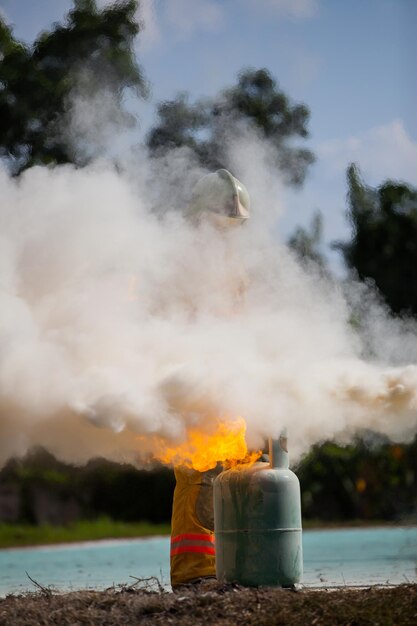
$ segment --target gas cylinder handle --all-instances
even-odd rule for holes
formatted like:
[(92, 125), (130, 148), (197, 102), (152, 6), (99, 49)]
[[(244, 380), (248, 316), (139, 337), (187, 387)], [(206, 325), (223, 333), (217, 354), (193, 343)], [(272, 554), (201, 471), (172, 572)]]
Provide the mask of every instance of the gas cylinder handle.
[(287, 469), (289, 466), (289, 458), (287, 442), (287, 431), (285, 428), (277, 439), (273, 438), (269, 438), (269, 452), (270, 464), (271, 468), (276, 468)]

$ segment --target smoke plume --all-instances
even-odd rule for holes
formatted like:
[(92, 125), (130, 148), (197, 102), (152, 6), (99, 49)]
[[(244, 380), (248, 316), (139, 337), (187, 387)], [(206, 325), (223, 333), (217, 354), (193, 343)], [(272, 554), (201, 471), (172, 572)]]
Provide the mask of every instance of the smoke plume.
[(268, 147), (249, 136), (230, 146), (236, 174), (247, 184), (252, 200), (252, 217), (245, 226), (221, 232), (208, 221), (191, 225), (183, 215), (194, 184), (204, 172), (192, 163), (187, 151), (179, 150), (164, 159), (149, 161), (139, 153), (117, 168), (102, 159), (81, 170), (68, 166), (51, 168), (33, 167), (16, 180), (1, 170), (0, 226), (0, 464), (40, 444), (65, 461), (80, 463), (96, 456), (139, 464), (151, 454), (154, 437), (181, 444), (189, 428), (212, 429), (218, 421), (242, 417), (246, 420), (248, 445), (258, 447), (266, 436), (277, 436), (285, 425), (289, 428), (292, 454), (297, 458), (314, 443), (329, 437), (347, 438), (360, 429), (371, 429), (399, 440), (414, 435), (417, 424), (417, 334), (412, 322), (392, 320), (367, 287), (351, 284), (344, 287), (312, 269), (302, 268), (276, 236), (276, 220), (279, 213), (280, 182), (268, 170)]

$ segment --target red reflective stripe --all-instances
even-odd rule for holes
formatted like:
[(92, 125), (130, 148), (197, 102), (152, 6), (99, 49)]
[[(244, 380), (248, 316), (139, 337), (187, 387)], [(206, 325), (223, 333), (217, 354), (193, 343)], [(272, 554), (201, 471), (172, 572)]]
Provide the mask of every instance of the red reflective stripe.
[(206, 534), (195, 534), (187, 533), (185, 534), (178, 535), (176, 536), (171, 538), (171, 544), (184, 540), (209, 541), (207, 542), (214, 543), (215, 540), (214, 535)]
[(179, 554), (190, 552), (195, 553), (202, 553), (211, 555), (215, 555), (215, 546), (209, 546), (205, 547), (201, 546), (180, 546), (182, 547), (172, 548), (171, 551), (171, 557)]

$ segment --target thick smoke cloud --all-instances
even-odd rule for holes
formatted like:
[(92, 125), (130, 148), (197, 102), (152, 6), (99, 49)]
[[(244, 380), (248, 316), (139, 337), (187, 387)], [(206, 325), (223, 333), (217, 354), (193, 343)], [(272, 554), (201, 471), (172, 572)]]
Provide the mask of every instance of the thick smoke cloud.
[(139, 153), (117, 168), (104, 160), (79, 170), (72, 167), (32, 168), (16, 179), (1, 171), (0, 225), (0, 465), (13, 455), (23, 455), (31, 446), (42, 445), (66, 461), (80, 463), (97, 456), (140, 464), (150, 453), (156, 436), (180, 444), (191, 426), (211, 430), (219, 419), (246, 418), (248, 444), (257, 447), (267, 435), (277, 436), (285, 425), (289, 428), (293, 458), (305, 452), (311, 444), (334, 435), (343, 439), (366, 427), (402, 440), (414, 434), (417, 424), (417, 330), (411, 322), (393, 322), (367, 288), (353, 284), (343, 287), (313, 270), (302, 269), (284, 246), (277, 243), (276, 222), (279, 211), (280, 183), (268, 170), (268, 148), (249, 136), (230, 146), (236, 172), (249, 187), (253, 205), (252, 218), (244, 227), (219, 232), (208, 220), (192, 225), (182, 216), (193, 185), (203, 172), (191, 162), (188, 152), (179, 150), (163, 160), (149, 162)]

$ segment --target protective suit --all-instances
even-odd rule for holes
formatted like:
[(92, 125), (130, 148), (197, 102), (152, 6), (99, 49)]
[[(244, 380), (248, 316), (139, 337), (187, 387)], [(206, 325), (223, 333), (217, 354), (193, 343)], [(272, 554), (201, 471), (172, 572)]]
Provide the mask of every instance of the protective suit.
[(202, 578), (215, 577), (215, 553), (213, 507), (213, 481), (218, 473), (217, 469), (201, 472), (192, 469), (176, 467), (175, 471), (176, 483), (174, 494), (171, 534), (171, 583), (173, 587), (180, 584), (196, 582)]
[[(213, 482), (221, 467), (215, 468), (206, 472), (201, 472), (183, 467), (175, 468), (176, 485), (174, 493), (171, 532), (171, 551), (170, 555), (171, 573), (171, 584), (173, 589), (184, 584), (196, 583), (207, 578), (215, 578), (215, 555), (213, 493)], [(218, 229), (223, 230), (243, 222), (249, 218), (250, 201), (246, 187), (226, 170), (222, 169), (202, 178), (194, 188), (189, 209), (189, 216), (192, 221), (210, 220)]]

